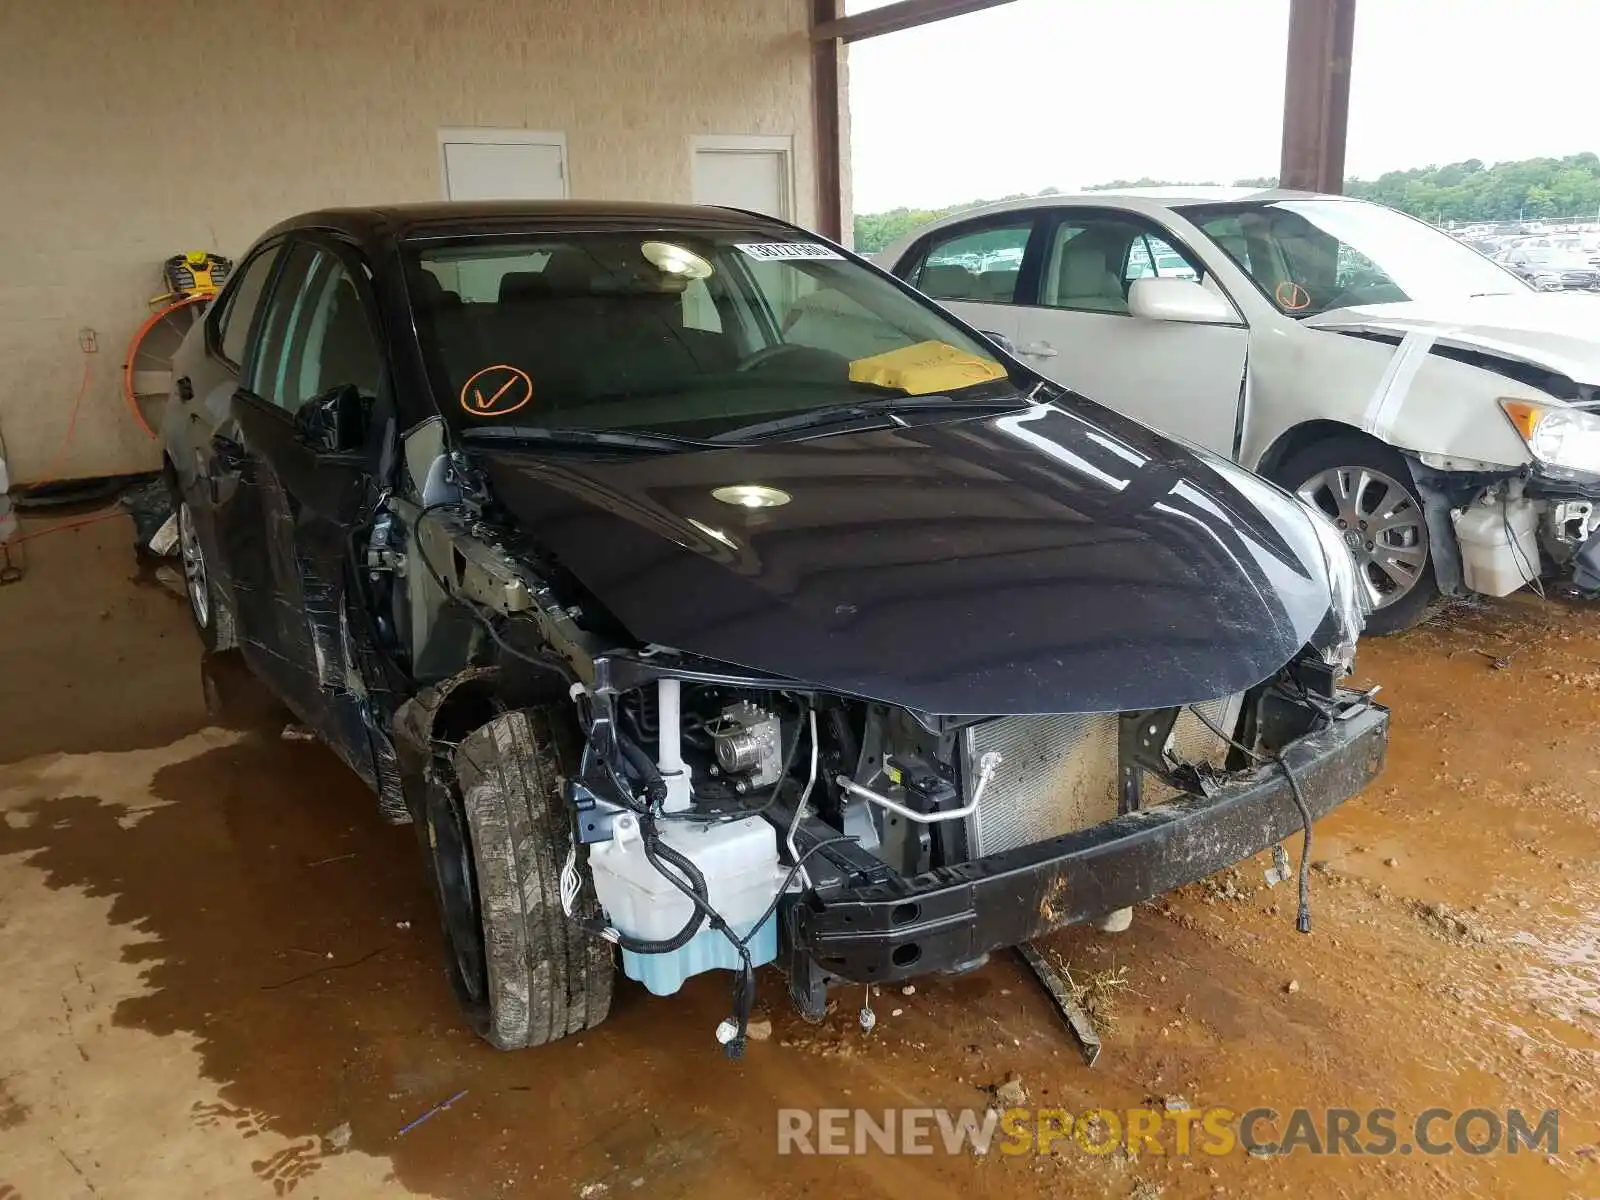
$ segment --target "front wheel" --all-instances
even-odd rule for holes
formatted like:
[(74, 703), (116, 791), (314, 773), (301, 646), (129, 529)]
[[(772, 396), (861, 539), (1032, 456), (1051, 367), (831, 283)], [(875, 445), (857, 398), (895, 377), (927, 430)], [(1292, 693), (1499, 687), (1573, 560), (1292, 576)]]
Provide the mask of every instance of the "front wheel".
[(1366, 633), (1380, 636), (1401, 632), (1418, 624), (1439, 596), (1424, 508), (1404, 458), (1391, 447), (1358, 434), (1336, 436), (1316, 443), (1291, 456), (1273, 474), (1274, 480), (1319, 510), (1337, 525), (1357, 565), (1358, 577), (1366, 589), (1373, 609), (1366, 620)]
[[(572, 825), (563, 793), (563, 776), (577, 767), (573, 714), (552, 706), (502, 713), (464, 738), (454, 752), (454, 781), (429, 780), (424, 830), (447, 943), (447, 972), (469, 1022), (480, 1035), (500, 1050), (537, 1046), (594, 1027), (609, 1013), (614, 967), (611, 944), (580, 929), (562, 910), (559, 876), (572, 842)], [(597, 916), (597, 904), (585, 888), (574, 902), (578, 916)]]

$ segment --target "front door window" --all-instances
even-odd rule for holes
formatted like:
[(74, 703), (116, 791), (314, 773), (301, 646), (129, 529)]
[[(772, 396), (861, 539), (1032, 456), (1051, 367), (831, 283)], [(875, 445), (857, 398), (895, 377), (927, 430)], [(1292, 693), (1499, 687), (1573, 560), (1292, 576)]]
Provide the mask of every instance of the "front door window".
[(910, 282), (925, 294), (937, 300), (975, 301), (996, 304), (1013, 304), (1024, 255), (1033, 228), (1029, 219), (1008, 224), (988, 225), (982, 228), (963, 227), (940, 234), (930, 246), (916, 275)]

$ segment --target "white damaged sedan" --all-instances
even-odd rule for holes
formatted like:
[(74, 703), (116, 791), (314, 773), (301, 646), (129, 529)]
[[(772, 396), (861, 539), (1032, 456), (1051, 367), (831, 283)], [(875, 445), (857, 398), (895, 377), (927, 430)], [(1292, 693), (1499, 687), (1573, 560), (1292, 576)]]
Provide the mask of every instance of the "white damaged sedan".
[(1359, 566), (1372, 608), (1369, 632), (1391, 633), (1414, 625), (1442, 593), (1507, 594), (1544, 575), (1570, 576), (1580, 590), (1600, 590), (1600, 299), (1542, 292), (1437, 229), (1383, 206), (1335, 196), (1195, 187), (1042, 197), (984, 207), (926, 226), (876, 258), (1051, 378), (1170, 434), (1223, 453), (1298, 493), (1335, 520)]

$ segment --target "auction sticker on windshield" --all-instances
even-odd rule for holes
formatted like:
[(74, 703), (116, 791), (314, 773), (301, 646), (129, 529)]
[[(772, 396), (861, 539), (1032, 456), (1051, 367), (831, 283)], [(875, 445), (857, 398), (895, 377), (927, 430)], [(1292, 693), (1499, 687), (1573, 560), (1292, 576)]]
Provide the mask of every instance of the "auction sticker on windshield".
[(473, 417), (490, 418), (505, 416), (520, 409), (532, 399), (532, 382), (527, 373), (511, 365), (497, 364), (478, 370), (464, 384), (460, 394), (460, 406)]
[(736, 243), (738, 249), (753, 258), (762, 261), (822, 260), (841, 260), (843, 255), (829, 247), (818, 243), (781, 242), (777, 243)]

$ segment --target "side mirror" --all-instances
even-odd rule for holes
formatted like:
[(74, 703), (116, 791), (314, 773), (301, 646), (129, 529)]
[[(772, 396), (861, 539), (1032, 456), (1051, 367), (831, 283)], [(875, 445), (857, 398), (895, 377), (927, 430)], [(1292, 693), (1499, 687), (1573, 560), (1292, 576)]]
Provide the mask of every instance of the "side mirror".
[(1003, 334), (994, 331), (980, 330), (979, 332), (1005, 353), (1014, 357), (1018, 357), (1018, 350), (1010, 338)]
[(1134, 316), (1152, 320), (1184, 323), (1241, 325), (1240, 318), (1228, 301), (1194, 280), (1175, 278), (1142, 278), (1133, 281), (1129, 294), (1129, 311)]
[(360, 449), (365, 439), (367, 415), (367, 406), (358, 389), (352, 384), (339, 384), (307, 400), (294, 414), (294, 425), (297, 438), (319, 454), (333, 455), (344, 454)]

